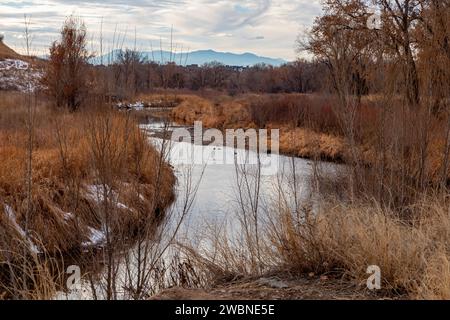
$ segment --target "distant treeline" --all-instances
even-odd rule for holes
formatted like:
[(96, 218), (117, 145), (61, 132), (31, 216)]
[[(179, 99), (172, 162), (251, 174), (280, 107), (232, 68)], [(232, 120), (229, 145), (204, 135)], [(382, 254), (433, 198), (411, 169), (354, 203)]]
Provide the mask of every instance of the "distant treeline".
[(323, 88), (323, 80), (326, 76), (326, 67), (322, 64), (300, 60), (277, 67), (263, 64), (248, 67), (234, 66), (227, 66), (217, 62), (213, 62), (200, 65), (181, 66), (174, 63), (161, 64), (143, 59), (138, 51), (124, 50), (119, 56), (116, 63), (108, 66), (94, 66), (96, 72), (101, 74), (103, 79), (107, 79), (108, 91), (125, 96), (129, 96), (140, 92), (144, 92), (158, 88), (171, 89), (185, 89), (195, 91), (205, 89), (212, 89), (224, 91), (232, 95), (246, 92), (265, 93), (306, 93), (318, 91)]

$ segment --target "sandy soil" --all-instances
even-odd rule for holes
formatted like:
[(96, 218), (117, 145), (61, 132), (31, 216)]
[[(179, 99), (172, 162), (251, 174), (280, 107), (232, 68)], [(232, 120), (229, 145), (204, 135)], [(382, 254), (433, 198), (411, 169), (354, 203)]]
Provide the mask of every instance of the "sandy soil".
[[(276, 276), (272, 276), (250, 279), (245, 279), (229, 283), (218, 285), (209, 289), (189, 289), (178, 287), (168, 289), (151, 298), (153, 300), (356, 300), (368, 300), (391, 299), (386, 293), (370, 291), (365, 286), (356, 284), (351, 282), (325, 276), (306, 275), (302, 277)], [(396, 295), (396, 299), (402, 298)]]

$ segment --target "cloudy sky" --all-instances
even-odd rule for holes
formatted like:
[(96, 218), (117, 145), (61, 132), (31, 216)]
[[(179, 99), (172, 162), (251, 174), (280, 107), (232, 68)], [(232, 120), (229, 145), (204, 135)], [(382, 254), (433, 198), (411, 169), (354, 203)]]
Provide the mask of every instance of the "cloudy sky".
[(5, 34), (5, 42), (17, 50), (23, 51), (24, 13), (31, 17), (31, 28), (33, 39), (34, 54), (44, 54), (50, 43), (57, 38), (59, 29), (67, 16), (71, 14), (82, 17), (88, 29), (90, 42), (89, 49), (99, 52), (98, 47), (101, 23), (103, 19), (103, 35), (105, 48), (111, 47), (115, 33), (117, 38), (125, 39), (125, 46), (133, 47), (136, 32), (136, 42), (139, 50), (159, 50), (161, 41), (163, 49), (169, 49), (171, 29), (173, 25), (173, 42), (177, 52), (210, 49), (240, 53), (251, 52), (260, 55), (291, 60), (295, 57), (295, 40), (298, 34), (310, 26), (315, 16), (321, 13), (320, 0), (181, 0), (131, 0), (127, 1), (113, 0), (26, 0), (22, 1), (0, 0), (0, 34)]

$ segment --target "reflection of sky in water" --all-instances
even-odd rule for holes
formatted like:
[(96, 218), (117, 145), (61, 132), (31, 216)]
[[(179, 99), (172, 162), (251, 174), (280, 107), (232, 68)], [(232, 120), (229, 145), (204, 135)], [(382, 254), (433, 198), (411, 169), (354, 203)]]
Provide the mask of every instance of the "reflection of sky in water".
[[(241, 159), (248, 158), (251, 164), (257, 158), (255, 152), (225, 147), (203, 146), (194, 145), (188, 142), (172, 142), (167, 154), (168, 160), (173, 166), (178, 182), (176, 187), (177, 199), (170, 210), (172, 214), (169, 223), (173, 227), (178, 221), (179, 215), (183, 210), (186, 188), (190, 182), (193, 189), (198, 183), (198, 188), (194, 202), (178, 234), (178, 239), (185, 241), (193, 246), (207, 248), (213, 245), (208, 242), (218, 229), (225, 227), (229, 237), (239, 238), (243, 233), (239, 232), (240, 225), (236, 213), (239, 209), (237, 200), (238, 198), (236, 166), (232, 160), (230, 164), (223, 164), (222, 156)], [(268, 170), (261, 177), (260, 202), (259, 203), (262, 208), (270, 210), (270, 204), (279, 200), (282, 196), (291, 206), (294, 202), (293, 180), (292, 175), (294, 162), (296, 176), (296, 193), (298, 202), (309, 198), (309, 180), (312, 169), (311, 162), (305, 159), (288, 157), (281, 155), (270, 155), (268, 159), (277, 164), (274, 168), (278, 170)], [(60, 292), (54, 297), (58, 299), (92, 299), (91, 286), (84, 281), (82, 287), (85, 292), (82, 297), (77, 295), (73, 296)], [(198, 164), (192, 165), (190, 161), (182, 161), (190, 151), (199, 154), (203, 152), (206, 165)], [(120, 263), (118, 273), (118, 283), (126, 283), (127, 274), (125, 264)], [(326, 163), (320, 163), (321, 170), (327, 174), (332, 174), (336, 171), (337, 165)], [(160, 122), (140, 127), (153, 131), (161, 131), (166, 128)], [(158, 150), (164, 140), (159, 138), (151, 137), (150, 140)], [(173, 252), (169, 249), (161, 258), (169, 264)], [(251, 178), (256, 168), (250, 165), (248, 169)], [(164, 233), (165, 237), (170, 237), (172, 233), (167, 229)], [(96, 287), (101, 288), (101, 284), (96, 284)], [(98, 294), (102, 294), (103, 290), (99, 290)], [(119, 292), (121, 298), (124, 292)], [(131, 271), (136, 267), (131, 266)], [(136, 262), (132, 259), (131, 264)], [(238, 165), (238, 169), (243, 167)]]
[[(221, 146), (220, 147), (211, 145), (205, 146), (195, 145), (189, 142), (179, 142), (171, 141), (167, 154), (167, 159), (173, 166), (178, 180), (177, 191), (177, 199), (174, 205), (174, 212), (181, 212), (184, 204), (184, 193), (190, 176), (193, 187), (199, 182), (195, 200), (183, 227), (184, 236), (190, 238), (194, 235), (198, 235), (201, 231), (210, 230), (204, 226), (214, 227), (221, 226), (225, 221), (229, 228), (235, 229), (238, 224), (236, 213), (238, 209), (238, 195), (235, 159), (237, 160), (238, 168), (242, 168), (241, 163), (245, 163), (244, 158), (251, 164), (246, 166), (250, 172), (256, 173), (257, 152)], [(281, 196), (288, 202), (294, 203), (293, 181), (292, 176), (293, 169), (292, 160), (295, 166), (297, 189), (297, 200), (301, 202), (310, 196), (309, 189), (309, 181), (312, 170), (311, 162), (301, 158), (294, 158), (273, 154), (261, 159), (266, 165), (262, 168), (260, 200), (260, 206), (268, 207), (272, 200)], [(322, 171), (329, 172), (334, 172), (335, 165), (321, 162)], [(161, 146), (162, 140), (158, 138), (151, 138), (156, 147)], [(159, 130), (163, 126), (156, 123), (146, 128)]]

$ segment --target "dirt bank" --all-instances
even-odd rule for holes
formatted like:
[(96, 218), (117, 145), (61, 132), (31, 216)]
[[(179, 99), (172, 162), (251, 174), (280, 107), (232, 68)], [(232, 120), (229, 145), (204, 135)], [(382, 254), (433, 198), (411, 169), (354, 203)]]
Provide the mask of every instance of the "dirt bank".
[(236, 98), (226, 97), (219, 97), (215, 100), (207, 99), (198, 96), (190, 95), (186, 95), (181, 98), (182, 102), (172, 110), (171, 115), (174, 121), (183, 124), (192, 125), (194, 121), (201, 121), (205, 128), (220, 128), (218, 129), (242, 128), (246, 129), (253, 128), (280, 129), (280, 153), (299, 157), (340, 162), (344, 159), (346, 147), (344, 139), (340, 137), (316, 131), (306, 128), (296, 127), (289, 123), (285, 122), (266, 122), (263, 127), (256, 124), (251, 115), (250, 104), (255, 95), (248, 95)]
[[(371, 291), (363, 286), (351, 282), (325, 276), (318, 277), (314, 275), (306, 275), (300, 278), (287, 275), (277, 275), (264, 277), (244, 279), (224, 284), (218, 285), (209, 289), (188, 289), (180, 287), (171, 288), (163, 291), (150, 299), (155, 300), (353, 300), (357, 299), (359, 300), (390, 299), (381, 292)], [(402, 297), (396, 297), (396, 299), (402, 299)]]
[(30, 134), (22, 124), (28, 119), (23, 97), (19, 95), (2, 95), (0, 99), (0, 176), (0, 260), (11, 263), (24, 255), (62, 255), (100, 246), (106, 241), (106, 227), (112, 235), (110, 241), (117, 239), (132, 241), (144, 222), (156, 224), (162, 218), (164, 210), (174, 199), (175, 178), (169, 166), (161, 160), (159, 153), (148, 143), (145, 134), (140, 131), (134, 119), (121, 113), (103, 110), (74, 113), (58, 112), (38, 103), (31, 136), (33, 145), (29, 144)]

